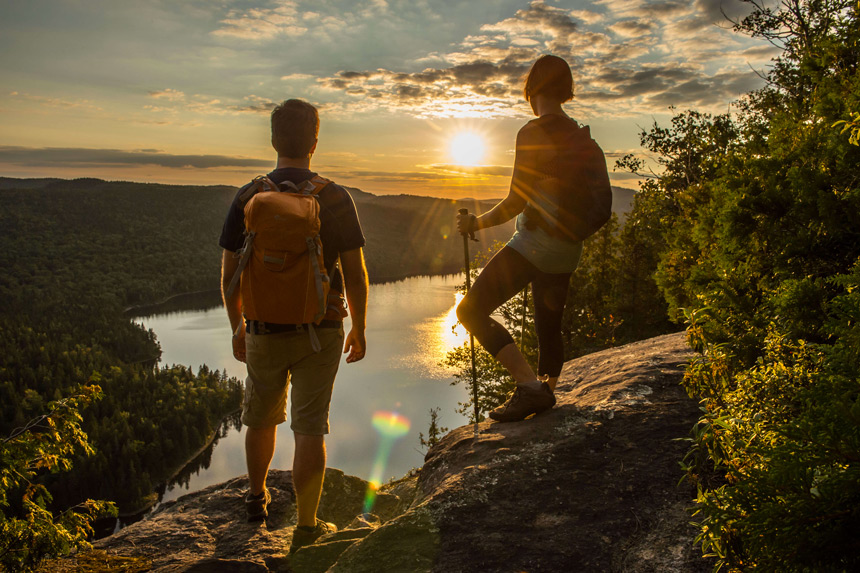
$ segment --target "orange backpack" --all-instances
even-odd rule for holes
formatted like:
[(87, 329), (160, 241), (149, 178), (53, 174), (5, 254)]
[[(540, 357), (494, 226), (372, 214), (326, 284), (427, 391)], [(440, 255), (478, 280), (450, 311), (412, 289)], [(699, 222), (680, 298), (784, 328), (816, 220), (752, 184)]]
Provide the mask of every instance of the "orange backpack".
[(320, 237), (319, 202), (316, 196), (331, 181), (317, 175), (297, 186), (288, 181), (280, 184), (290, 190), (283, 191), (268, 177), (259, 175), (239, 197), (240, 204), (244, 206), (246, 237), (244, 247), (239, 251), (240, 262), (227, 290), (228, 297), (233, 292), (241, 276), (241, 290), (244, 316), (249, 320), (278, 324), (318, 324), (326, 314), (330, 284), (324, 261)]

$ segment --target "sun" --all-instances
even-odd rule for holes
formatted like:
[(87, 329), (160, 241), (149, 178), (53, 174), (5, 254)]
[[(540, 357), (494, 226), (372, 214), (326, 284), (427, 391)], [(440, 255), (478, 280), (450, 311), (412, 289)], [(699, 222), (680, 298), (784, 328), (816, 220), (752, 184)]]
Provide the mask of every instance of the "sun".
[(460, 132), (451, 139), (449, 145), (449, 153), (454, 163), (468, 166), (477, 165), (483, 160), (486, 146), (482, 137), (476, 133), (470, 132)]

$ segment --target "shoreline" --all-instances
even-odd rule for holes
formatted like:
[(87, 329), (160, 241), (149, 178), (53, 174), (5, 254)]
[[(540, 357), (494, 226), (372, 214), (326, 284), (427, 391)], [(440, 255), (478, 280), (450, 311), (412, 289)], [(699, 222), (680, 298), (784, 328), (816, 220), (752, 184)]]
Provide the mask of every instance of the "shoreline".
[(154, 495), (157, 498), (152, 502), (141, 506), (132, 511), (126, 511), (118, 512), (117, 519), (125, 517), (127, 518), (149, 513), (156, 508), (161, 502), (160, 498), (164, 494), (158, 494), (157, 490), (164, 484), (165, 491), (171, 481), (175, 479), (183, 470), (211, 446), (212, 446), (218, 437), (220, 430), (230, 417), (241, 411), (240, 407), (223, 416), (215, 427), (210, 436), (208, 436), (203, 445), (174, 469), (168, 477), (159, 481), (154, 491), (143, 499), (147, 499)]
[(203, 290), (191, 291), (169, 295), (158, 301), (129, 306), (123, 309), (122, 314), (130, 318), (134, 318), (142, 315), (138, 312), (142, 309), (146, 309), (152, 307), (157, 307), (166, 305), (180, 298), (185, 297), (201, 296), (208, 295), (213, 296), (216, 294), (220, 295), (220, 289), (209, 289)]
[[(208, 296), (213, 297), (222, 295), (220, 289), (209, 289), (203, 290), (191, 291), (169, 295), (155, 302), (134, 305), (124, 308), (122, 312), (124, 316), (130, 319), (162, 313), (158, 312), (159, 308), (174, 303), (178, 300), (186, 297), (190, 298)], [(415, 278), (425, 277), (429, 278), (442, 277), (451, 277), (465, 273), (462, 269), (455, 272), (433, 273), (419, 273), (375, 278), (370, 281), (370, 285), (381, 285), (395, 283)], [(155, 311), (150, 314), (140, 311), (148, 310)], [(209, 308), (213, 308), (219, 305), (215, 305)]]

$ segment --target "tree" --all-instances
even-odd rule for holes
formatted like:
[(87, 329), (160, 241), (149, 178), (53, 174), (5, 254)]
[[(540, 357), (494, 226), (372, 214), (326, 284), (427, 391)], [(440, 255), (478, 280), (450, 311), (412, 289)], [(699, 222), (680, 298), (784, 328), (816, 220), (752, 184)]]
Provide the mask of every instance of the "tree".
[(437, 407), (429, 409), (430, 421), (426, 440), (423, 433), (419, 432), (419, 441), (422, 447), (429, 449), (436, 445), (449, 430), (447, 427), (440, 426), (438, 422), (440, 408)]
[(0, 441), (0, 564), (6, 571), (33, 571), (45, 557), (65, 554), (74, 549), (90, 548), (87, 538), (93, 534), (92, 523), (95, 518), (116, 515), (116, 507), (110, 502), (89, 500), (53, 516), (48, 507), (52, 498), (47, 489), (37, 481), (38, 476), (46, 472), (68, 471), (72, 466), (71, 459), (79, 450), (90, 456), (93, 451), (80, 427), (81, 420), (80, 409), (100, 396), (100, 387), (93, 385), (82, 388), (76, 395), (48, 404), (48, 413), (32, 420)]

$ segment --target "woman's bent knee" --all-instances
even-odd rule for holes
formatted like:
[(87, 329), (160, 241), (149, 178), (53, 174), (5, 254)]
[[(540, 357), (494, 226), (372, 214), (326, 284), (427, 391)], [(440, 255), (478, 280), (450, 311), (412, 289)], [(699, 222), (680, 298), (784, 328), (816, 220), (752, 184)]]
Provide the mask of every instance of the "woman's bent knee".
[(456, 315), (459, 322), (465, 327), (467, 331), (471, 332), (477, 318), (477, 310), (468, 298), (464, 298), (456, 308)]

